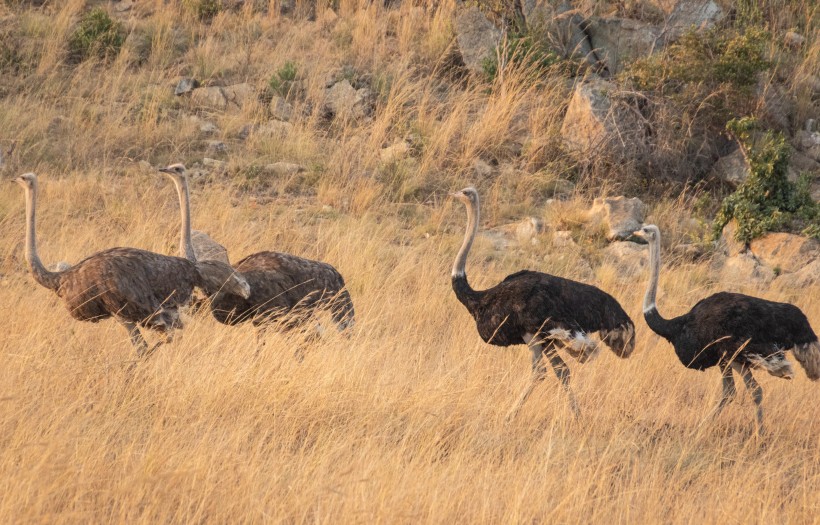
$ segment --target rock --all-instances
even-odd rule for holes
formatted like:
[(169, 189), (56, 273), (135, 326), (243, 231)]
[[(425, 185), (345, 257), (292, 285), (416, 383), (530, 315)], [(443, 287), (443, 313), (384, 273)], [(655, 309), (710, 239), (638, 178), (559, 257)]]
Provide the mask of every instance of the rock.
[(820, 132), (811, 132), (804, 130), (799, 130), (795, 136), (795, 145), (798, 150), (802, 152), (808, 157), (815, 161), (820, 161)]
[(759, 261), (751, 254), (746, 252), (737, 255), (720, 259), (717, 263), (719, 269), (716, 273), (723, 286), (728, 287), (741, 287), (751, 285), (761, 286), (770, 284), (774, 280), (775, 275), (772, 269), (759, 263)]
[(221, 87), (202, 87), (191, 90), (191, 103), (196, 107), (214, 110), (224, 110), (227, 106), (227, 100)]
[(636, 20), (625, 18), (610, 18), (592, 17), (587, 28), (587, 33), (590, 37), (592, 46), (598, 56), (612, 75), (620, 72), (624, 65), (637, 59), (648, 56), (654, 52), (660, 34), (659, 30), (655, 27)]
[(288, 121), (291, 119), (293, 111), (292, 105), (286, 101), (283, 97), (278, 96), (274, 96), (271, 101), (269, 106), (271, 115), (273, 118), (281, 121)]
[(489, 178), (494, 172), (493, 167), (488, 163), (479, 158), (475, 158), (473, 162), (473, 169), (476, 175), (480, 179)]
[(191, 239), (197, 260), (211, 260), (220, 261), (226, 264), (230, 264), (228, 253), (225, 247), (211, 238), (207, 233), (196, 230), (192, 230), (191, 235)]
[(302, 172), (307, 171), (307, 168), (301, 165), (287, 162), (277, 162), (275, 163), (265, 165), (264, 170), (267, 174), (279, 177), (290, 176)]
[(820, 176), (820, 163), (803, 153), (797, 151), (793, 151), (790, 156), (789, 163), (789, 167), (790, 171), (794, 171), (796, 176), (797, 175), (805, 173), (815, 174), (816, 176)]
[(209, 140), (206, 144), (206, 150), (211, 153), (218, 154), (223, 154), (227, 152), (228, 148), (224, 142), (216, 140)]
[(648, 274), (648, 245), (631, 242), (618, 242), (605, 247), (601, 252), (604, 262), (611, 264), (617, 268), (617, 274), (621, 279), (630, 280), (634, 279), (643, 275)]
[(783, 41), (784, 45), (795, 49), (801, 47), (805, 41), (805, 37), (797, 33), (792, 31), (788, 31), (784, 36)]
[(325, 96), (324, 107), (325, 111), (331, 116), (338, 117), (353, 117), (357, 118), (365, 115), (369, 109), (369, 104), (371, 96), (371, 91), (367, 88), (361, 88), (356, 90), (346, 78), (326, 90)]
[(177, 96), (187, 93), (191, 92), (200, 86), (199, 81), (193, 78), (182, 78), (177, 84), (175, 88), (174, 94)]
[(576, 10), (570, 10), (557, 15), (552, 21), (550, 32), (551, 38), (556, 44), (564, 58), (575, 60), (585, 60), (591, 65), (598, 64), (598, 57), (593, 51), (593, 47), (585, 30), (588, 25), (588, 21)]
[(757, 239), (752, 240), (749, 244), (749, 249), (758, 260), (775, 270), (786, 272), (795, 272), (812, 262), (820, 258), (820, 241), (815, 239), (787, 233), (779, 232), (777, 233), (769, 233)]
[(410, 152), (410, 144), (406, 141), (402, 141), (381, 149), (380, 154), (380, 159), (382, 163), (387, 164), (401, 160), (407, 157)]
[(200, 123), (199, 129), (202, 134), (208, 136), (216, 135), (220, 132), (219, 128), (213, 123), (207, 121)]
[(750, 170), (742, 151), (738, 148), (731, 153), (720, 158), (715, 164), (710, 174), (710, 177), (722, 180), (731, 184), (736, 187), (740, 185), (747, 180), (750, 173)]
[(241, 108), (248, 103), (256, 99), (256, 93), (254, 88), (250, 85), (246, 83), (241, 83), (222, 88), (223, 93), (227, 101), (227, 104)]
[(778, 277), (777, 282), (782, 288), (803, 289), (815, 285), (820, 284), (820, 260), (815, 260), (796, 272), (784, 274)]
[(667, 21), (663, 36), (666, 42), (674, 41), (693, 28), (698, 31), (711, 29), (724, 18), (725, 14), (718, 4), (712, 0), (680, 0), (676, 4)]
[(733, 219), (724, 226), (718, 245), (722, 253), (729, 256), (735, 256), (746, 250), (746, 244), (736, 240), (737, 222)]
[(645, 206), (639, 198), (627, 198), (623, 196), (611, 198), (596, 198), (587, 215), (593, 224), (603, 223), (608, 230), (607, 239), (611, 241), (616, 240), (623, 240), (628, 238), (643, 225)]
[(134, 5), (134, 0), (121, 0), (114, 5), (114, 11), (118, 13), (123, 13), (129, 11)]
[(519, 243), (524, 244), (526, 243), (535, 244), (539, 243), (537, 237), (544, 232), (544, 225), (543, 220), (537, 217), (528, 217), (517, 224), (515, 230), (515, 236)]
[(578, 245), (574, 240), (572, 236), (572, 232), (568, 230), (558, 230), (553, 233), (552, 244), (556, 247), (564, 248), (577, 247)]
[(591, 156), (605, 154), (615, 159), (633, 158), (645, 150), (645, 126), (637, 113), (637, 109), (628, 107), (630, 101), (619, 95), (617, 85), (594, 76), (592, 81), (578, 84), (568, 106), (561, 129), (562, 138), (566, 146), (575, 154), (579, 161), (586, 161)]
[(293, 125), (288, 122), (284, 122), (276, 120), (271, 120), (261, 125), (254, 130), (257, 133), (264, 136), (281, 138), (290, 134), (293, 129)]
[(597, 58), (593, 52), (591, 44), (584, 29), (587, 25), (587, 21), (580, 11), (572, 7), (567, 1), (556, 7), (551, 6), (547, 0), (523, 0), (522, 5), (522, 13), (529, 31), (547, 35), (547, 40), (551, 42), (552, 47), (565, 58), (570, 58), (574, 60), (586, 60), (591, 64), (597, 63)]
[(453, 24), (457, 42), (465, 67), (475, 73), (482, 73), (483, 65), (485, 59), (495, 56), (495, 50), (501, 38), (501, 31), (491, 22), (487, 19), (477, 7), (469, 7), (459, 12), (455, 17)]

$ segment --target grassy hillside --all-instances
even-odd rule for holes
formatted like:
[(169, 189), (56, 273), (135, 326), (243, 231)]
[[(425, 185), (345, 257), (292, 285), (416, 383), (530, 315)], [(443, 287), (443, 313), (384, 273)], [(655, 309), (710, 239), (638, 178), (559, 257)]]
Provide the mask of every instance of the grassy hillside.
[[(180, 160), (196, 170), (192, 191), (193, 225), (226, 244), (233, 260), (266, 248), (331, 262), (346, 278), (358, 319), (349, 339), (330, 330), (317, 340), (304, 333), (266, 334), (261, 345), (251, 327), (222, 327), (205, 312), (189, 314), (177, 339), (132, 369), (134, 354), (124, 330), (113, 321), (76, 323), (54, 295), (34, 283), (23, 261), (24, 202), (21, 190), (9, 184), (0, 195), (0, 516), (2, 522), (315, 522), (328, 523), (505, 522), (814, 522), (820, 505), (820, 422), (813, 412), (818, 391), (801, 370), (791, 382), (756, 373), (765, 393), (766, 437), (753, 437), (753, 404), (746, 391), (715, 420), (707, 419), (721, 389), (718, 371), (694, 372), (681, 367), (670, 345), (650, 332), (640, 317), (646, 269), (630, 277), (601, 254), (603, 234), (583, 227), (583, 216), (593, 197), (610, 194), (640, 195), (649, 205), (649, 217), (665, 232), (659, 308), (666, 317), (681, 314), (703, 297), (727, 287), (711, 273), (708, 259), (688, 263), (674, 251), (680, 243), (704, 239), (724, 187), (647, 179), (635, 166), (580, 165), (564, 150), (558, 133), (572, 86), (563, 64), (535, 83), (527, 70), (512, 68), (492, 83), (466, 76), (454, 62), (451, 3), (383, 10), (340, 2), (333, 14), (321, 8), (312, 22), (300, 2), (288, 16), (268, 15), (256, 5), (204, 15), (191, 3), (140, 2), (123, 15), (114, 4), (68, 0), (38, 9), (17, 0), (0, 5), (0, 149), (8, 151), (3, 179), (29, 170), (40, 174), (39, 253), (45, 262), (76, 261), (103, 248), (125, 245), (176, 254), (179, 220), (173, 185), (149, 167)], [(485, 345), (450, 289), (449, 270), (463, 234), (464, 210), (445, 193), (475, 183), (484, 198), (483, 230), (529, 216), (542, 217), (549, 228), (537, 241), (497, 250), (490, 237), (479, 237), (466, 269), (474, 287), (483, 288), (524, 267), (593, 283), (615, 296), (637, 323), (637, 351), (626, 361), (606, 351), (584, 367), (569, 361), (582, 416), (573, 421), (565, 395), (552, 375), (536, 391), (513, 422), (503, 417), (529, 379), (530, 356), (525, 347), (499, 348)], [(258, 96), (227, 110), (204, 110), (173, 91), (181, 77), (194, 77), (208, 87), (250, 83)], [(125, 35), (119, 53), (71, 45), (82, 15), (98, 5), (107, 10)], [(360, 115), (328, 117), (323, 107), (328, 77), (373, 91), (373, 107)], [(816, 28), (811, 2), (769, 3), (762, 15), (773, 31)], [(820, 330), (819, 288), (784, 289), (735, 289), (797, 304)], [(280, 136), (241, 131), (270, 122), (269, 100), (279, 94), (293, 105), (292, 129)], [(810, 39), (795, 58), (797, 71), (815, 71), (820, 44)], [(304, 172), (271, 176), (264, 167), (277, 161), (302, 164)], [(380, 150), (406, 139), (409, 156), (384, 162)], [(553, 245), (551, 230), (571, 230), (577, 246)], [(565, 200), (550, 202), (561, 180), (575, 183)], [(191, 115), (217, 125), (216, 134), (205, 134)], [(199, 167), (205, 157), (226, 162), (221, 168)], [(226, 152), (208, 152), (211, 139), (225, 143)], [(492, 168), (478, 174), (477, 157)]]

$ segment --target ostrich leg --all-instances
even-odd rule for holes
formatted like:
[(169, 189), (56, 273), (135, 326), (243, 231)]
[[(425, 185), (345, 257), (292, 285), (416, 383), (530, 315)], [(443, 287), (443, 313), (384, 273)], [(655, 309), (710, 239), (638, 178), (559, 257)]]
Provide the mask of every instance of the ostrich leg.
[(713, 417), (717, 417), (722, 411), (728, 403), (732, 401), (736, 394), (735, 384), (732, 373), (732, 369), (734, 368), (734, 362), (731, 366), (725, 366), (722, 370), (722, 396), (718, 404), (714, 409), (712, 415)]
[(142, 357), (148, 353), (148, 346), (145, 340), (136, 324), (132, 322), (124, 320), (119, 320), (120, 324), (127, 330), (132, 344), (135, 347), (138, 357)]
[(570, 386), (570, 370), (564, 361), (558, 354), (554, 346), (550, 346), (548, 349), (547, 355), (554, 370), (556, 375), (561, 382), (568, 396), (573, 416), (577, 419), (580, 415), (580, 411), (578, 407), (577, 401)]
[(744, 366), (733, 362), (732, 366), (742, 377), (746, 388), (750, 393), (756, 405), (756, 429), (758, 436), (762, 436), (764, 431), (763, 422), (763, 412), (762, 405), (763, 393), (762, 388), (753, 377), (750, 368)]
[(546, 367), (543, 361), (543, 343), (539, 340), (534, 339), (532, 335), (526, 334), (524, 338), (528, 345), (532, 354), (532, 377), (530, 382), (521, 394), (508, 413), (505, 418), (507, 422), (511, 421), (516, 415), (534, 389), (536, 385), (542, 381), (546, 374)]

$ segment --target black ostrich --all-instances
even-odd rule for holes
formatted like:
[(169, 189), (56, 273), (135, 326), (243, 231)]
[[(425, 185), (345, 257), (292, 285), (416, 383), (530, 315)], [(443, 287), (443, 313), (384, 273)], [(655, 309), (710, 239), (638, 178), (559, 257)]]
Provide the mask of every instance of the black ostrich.
[(478, 192), (474, 187), (468, 187), (452, 195), (465, 203), (468, 218), (465, 237), (452, 269), (452, 285), (457, 298), (467, 309), (476, 321), (479, 334), (485, 342), (498, 346), (527, 344), (532, 352), (533, 380), (521, 395), (507, 415), (507, 419), (512, 418), (524, 403), (537, 383), (544, 379), (547, 367), (542, 358), (546, 356), (568, 394), (574, 415), (580, 414), (569, 384), (571, 372), (557, 351), (561, 347), (582, 364), (598, 351), (598, 342), (589, 336), (597, 331), (600, 339), (620, 357), (625, 358), (632, 353), (634, 346), (634, 325), (626, 313), (614, 298), (596, 287), (543, 273), (525, 270), (509, 275), (500, 284), (483, 291), (472, 290), (466, 278), (465, 262), (478, 229), (480, 209)]
[(32, 173), (27, 173), (13, 180), (25, 188), (26, 204), (26, 259), (35, 281), (56, 293), (64, 302), (72, 317), (78, 320), (94, 322), (113, 317), (125, 327), (139, 356), (150, 352), (138, 326), (166, 333), (169, 340), (172, 330), (182, 327), (177, 309), (189, 302), (195, 286), (210, 294), (232, 293), (249, 296), (248, 284), (227, 265), (216, 261), (191, 262), (183, 258), (167, 256), (134, 248), (113, 248), (96, 253), (71, 266), (65, 265), (61, 271), (51, 272), (44, 267), (37, 253), (36, 220), (37, 177)]
[[(233, 325), (250, 321), (261, 330), (272, 323), (285, 319), (284, 329), (291, 329), (302, 325), (314, 318), (315, 311), (320, 308), (328, 308), (340, 332), (354, 324), (354, 307), (341, 274), (329, 264), (279, 252), (263, 251), (246, 256), (235, 265), (236, 270), (250, 285), (250, 296), (226, 293), (215, 296), (210, 302), (211, 311), (215, 319), (224, 324)], [(190, 260), (196, 260), (198, 255), (192, 242), (189, 194), (186, 167), (181, 164), (174, 164), (158, 170), (173, 179), (178, 194), (182, 219), (182, 229), (181, 254)]]
[(643, 305), (644, 318), (652, 330), (670, 342), (683, 365), (690, 369), (703, 370), (718, 365), (722, 375), (722, 398), (713, 412), (716, 416), (736, 394), (732, 370), (740, 374), (756, 405), (758, 434), (763, 433), (762, 389), (750, 372), (754, 368), (762, 368), (774, 376), (790, 379), (795, 376), (790, 362), (786, 360), (785, 351), (791, 349), (811, 380), (820, 379), (820, 344), (805, 315), (794, 305), (770, 301), (737, 293), (720, 292), (701, 300), (687, 314), (668, 320), (661, 317), (656, 306), (656, 296), (660, 267), (660, 231), (656, 225), (648, 225), (634, 233), (649, 241), (651, 276)]

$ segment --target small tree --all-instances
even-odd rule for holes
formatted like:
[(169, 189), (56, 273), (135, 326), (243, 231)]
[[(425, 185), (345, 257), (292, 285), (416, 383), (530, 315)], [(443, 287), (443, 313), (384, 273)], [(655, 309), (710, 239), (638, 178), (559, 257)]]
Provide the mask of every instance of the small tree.
[(756, 119), (746, 117), (729, 121), (727, 128), (737, 141), (749, 165), (749, 176), (734, 193), (724, 199), (714, 223), (713, 236), (718, 238), (726, 224), (732, 220), (736, 221), (738, 226), (735, 235), (737, 241), (745, 243), (768, 232), (787, 228), (802, 227), (804, 234), (817, 237), (820, 232), (820, 206), (809, 196), (806, 183), (796, 184), (788, 180), (787, 174), (790, 150), (782, 133), (760, 130)]

